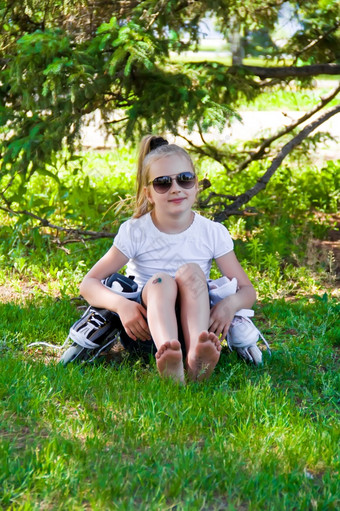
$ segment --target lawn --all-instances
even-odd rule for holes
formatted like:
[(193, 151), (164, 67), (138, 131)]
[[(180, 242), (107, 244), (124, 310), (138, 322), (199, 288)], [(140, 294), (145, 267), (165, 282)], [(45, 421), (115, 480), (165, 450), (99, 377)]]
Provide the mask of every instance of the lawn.
[(213, 378), (203, 384), (189, 383), (184, 389), (169, 381), (160, 381), (152, 361), (148, 364), (126, 357), (107, 365), (88, 367), (58, 365), (56, 356), (46, 349), (23, 351), (24, 342), (41, 339), (62, 343), (70, 322), (77, 315), (69, 299), (35, 298), (28, 301), (1, 304), (1, 331), (7, 333), (1, 344), (1, 459), (2, 509), (213, 509), (338, 509), (339, 481), (338, 447), (339, 435), (338, 409), (339, 369), (337, 354), (333, 347), (338, 310), (335, 299), (313, 296), (286, 302), (282, 299), (272, 300), (257, 307), (257, 324), (271, 344), (274, 355), (258, 368), (250, 367), (225, 350)]
[[(43, 341), (62, 346), (72, 323), (80, 316), (77, 287), (86, 271), (112, 243), (110, 239), (62, 245), (63, 238), (52, 231), (38, 229), (33, 219), (19, 219), (3, 214), (0, 251), (0, 381), (1, 405), (0, 508), (6, 510), (135, 510), (335, 510), (339, 508), (339, 354), (340, 334), (337, 263), (330, 252), (317, 247), (328, 240), (330, 221), (334, 232), (338, 232), (336, 211), (337, 165), (332, 164), (310, 184), (310, 170), (292, 169), (289, 183), (283, 178), (285, 170), (268, 188), (265, 196), (254, 202), (260, 213), (254, 217), (229, 219), (226, 223), (235, 239), (237, 254), (258, 291), (259, 299), (255, 307), (255, 322), (272, 347), (272, 358), (265, 353), (263, 367), (251, 367), (223, 348), (221, 359), (211, 379), (201, 384), (189, 383), (183, 387), (159, 378), (153, 360), (142, 361), (123, 353), (94, 366), (69, 365), (65, 368), (58, 363), (59, 351), (44, 347), (28, 348), (30, 342)], [(63, 190), (43, 176), (34, 182), (35, 198), (43, 209), (52, 197), (65, 197), (53, 213), (55, 222), (64, 217), (76, 222), (81, 218), (84, 226), (110, 227), (113, 232), (130, 211), (111, 204), (131, 193), (132, 160), (125, 149), (118, 154), (86, 155), (81, 159), (85, 169), (65, 168)], [(82, 196), (65, 195), (72, 181), (72, 189), (81, 188)], [(110, 189), (116, 194), (105, 200)]]

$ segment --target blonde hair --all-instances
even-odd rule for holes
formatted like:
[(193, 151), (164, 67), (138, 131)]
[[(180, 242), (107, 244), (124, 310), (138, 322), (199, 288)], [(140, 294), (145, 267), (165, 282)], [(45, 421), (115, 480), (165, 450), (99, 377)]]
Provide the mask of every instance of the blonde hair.
[[(168, 144), (167, 141), (158, 136), (152, 135), (146, 135), (142, 140), (139, 149), (136, 182), (136, 199), (135, 210), (133, 216), (135, 218), (139, 218), (153, 209), (153, 205), (148, 200), (145, 192), (145, 188), (148, 184), (149, 180), (149, 173), (152, 163), (162, 158), (176, 154), (185, 158), (189, 162), (193, 172), (195, 173), (195, 169), (192, 161), (188, 153), (182, 148), (174, 144)], [(150, 147), (158, 144), (154, 142), (157, 139), (162, 143), (155, 148)]]

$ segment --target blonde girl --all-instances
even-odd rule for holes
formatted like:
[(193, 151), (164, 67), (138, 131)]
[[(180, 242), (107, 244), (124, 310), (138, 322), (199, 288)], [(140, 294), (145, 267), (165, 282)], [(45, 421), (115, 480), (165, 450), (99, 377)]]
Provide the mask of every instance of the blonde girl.
[[(225, 338), (237, 310), (252, 307), (256, 297), (255, 290), (233, 252), (233, 242), (228, 231), (223, 225), (204, 218), (192, 209), (198, 192), (198, 181), (192, 161), (187, 152), (175, 144), (169, 144), (163, 137), (145, 136), (141, 142), (138, 161), (136, 205), (133, 217), (122, 224), (111, 248), (94, 266), (85, 277), (80, 287), (81, 294), (93, 306), (110, 310), (117, 313), (128, 336), (138, 344), (152, 339), (157, 351), (155, 357), (160, 375), (170, 377), (179, 382), (184, 382), (185, 374), (192, 380), (203, 380), (210, 376), (219, 360), (221, 348), (219, 338)], [(237, 279), (238, 289), (236, 293), (223, 299), (211, 308), (207, 283), (213, 258), (224, 276)], [(138, 300), (133, 301), (114, 293), (102, 284), (102, 280), (126, 265), (126, 275), (134, 275), (140, 292)]]

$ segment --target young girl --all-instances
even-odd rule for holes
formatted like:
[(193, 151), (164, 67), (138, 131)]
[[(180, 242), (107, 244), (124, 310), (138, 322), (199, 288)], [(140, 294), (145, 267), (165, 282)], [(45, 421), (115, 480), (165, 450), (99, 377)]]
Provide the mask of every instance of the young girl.
[[(203, 380), (210, 376), (219, 360), (221, 348), (219, 337), (225, 338), (235, 314), (239, 309), (252, 307), (256, 297), (255, 290), (234, 254), (233, 243), (228, 231), (223, 225), (204, 218), (192, 210), (198, 190), (198, 183), (193, 164), (188, 153), (177, 145), (170, 144), (161, 137), (145, 136), (141, 143), (138, 164), (136, 206), (133, 218), (122, 224), (111, 248), (95, 265), (85, 277), (80, 287), (81, 294), (93, 306), (110, 310), (117, 313), (128, 336), (138, 343), (152, 338), (157, 349), (156, 362), (160, 376), (168, 376), (180, 382), (184, 382), (184, 369), (191, 380)], [(213, 258), (224, 276), (237, 279), (238, 289), (236, 293), (223, 299), (211, 308), (207, 283)], [(101, 283), (102, 279), (126, 266), (126, 275), (134, 275), (140, 291), (140, 297), (135, 302), (109, 290)], [(183, 339), (179, 339), (179, 330), (183, 335)]]

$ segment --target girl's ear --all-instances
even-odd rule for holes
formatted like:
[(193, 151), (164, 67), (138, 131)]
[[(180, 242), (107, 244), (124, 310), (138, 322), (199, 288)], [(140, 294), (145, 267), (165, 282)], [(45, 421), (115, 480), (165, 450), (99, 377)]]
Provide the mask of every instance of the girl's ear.
[(149, 189), (150, 188), (145, 186), (144, 189), (144, 193), (149, 203), (153, 205), (154, 203), (152, 199), (151, 194)]

